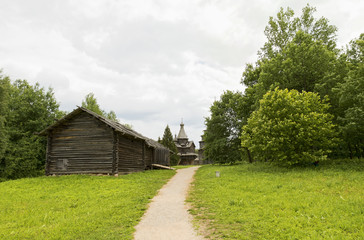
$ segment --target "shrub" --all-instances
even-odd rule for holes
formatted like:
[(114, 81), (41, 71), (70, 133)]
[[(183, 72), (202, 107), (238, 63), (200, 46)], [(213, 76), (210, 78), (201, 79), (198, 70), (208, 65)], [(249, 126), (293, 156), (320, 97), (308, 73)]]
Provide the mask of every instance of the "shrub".
[(335, 144), (335, 135), (334, 126), (331, 121), (332, 117), (327, 111), (329, 107), (327, 100), (322, 101), (317, 93), (307, 92), (304, 91), (301, 93), (296, 90), (281, 90), (277, 88), (273, 91), (268, 91), (260, 102), (260, 107), (251, 116), (248, 120), (248, 124), (243, 127), (242, 136), (242, 146), (248, 148), (256, 159), (274, 162), (285, 165), (290, 165), (300, 163), (314, 162), (321, 160), (325, 160), (327, 155)]

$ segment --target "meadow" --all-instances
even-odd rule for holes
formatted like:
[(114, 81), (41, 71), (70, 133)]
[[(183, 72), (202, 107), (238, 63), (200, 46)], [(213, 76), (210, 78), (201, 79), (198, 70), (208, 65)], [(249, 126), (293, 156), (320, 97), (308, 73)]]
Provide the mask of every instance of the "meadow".
[[(210, 239), (364, 239), (364, 159), (360, 160), (340, 160), (334, 162), (320, 163), (317, 167), (313, 166), (290, 168), (281, 168), (262, 163), (246, 164), (230, 166), (203, 166), (197, 172), (188, 200), (193, 207), (190, 211), (194, 215), (195, 225)], [(215, 177), (215, 171), (220, 171), (220, 177)]]
[(69, 176), (28, 178), (3, 182), (0, 183), (0, 239), (132, 239), (135, 225), (137, 224), (144, 213), (150, 200), (165, 183), (174, 175), (176, 171), (154, 170), (116, 177), (104, 176), (73, 175)]

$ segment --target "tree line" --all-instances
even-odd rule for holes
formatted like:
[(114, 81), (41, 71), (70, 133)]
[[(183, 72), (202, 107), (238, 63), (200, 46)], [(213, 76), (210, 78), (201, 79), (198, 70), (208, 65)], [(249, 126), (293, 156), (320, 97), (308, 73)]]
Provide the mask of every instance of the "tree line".
[(329, 24), (329, 20), (324, 17), (314, 18), (315, 8), (307, 5), (297, 17), (292, 9), (280, 9), (276, 16), (270, 18), (264, 32), (267, 40), (258, 53), (258, 60), (245, 66), (241, 81), (246, 87), (244, 92), (225, 91), (210, 107), (211, 115), (205, 119), (206, 130), (204, 134), (206, 157), (216, 163), (232, 163), (243, 160), (251, 162), (256, 161), (267, 161), (285, 165), (308, 163), (316, 163), (328, 158), (364, 157), (364, 33), (352, 40), (344, 49), (337, 48), (337, 27)]
[(37, 135), (36, 134), (64, 115), (65, 113), (59, 110), (59, 105), (55, 99), (54, 94), (52, 89), (45, 90), (38, 83), (34, 85), (29, 84), (26, 80), (17, 80), (12, 82), (8, 76), (4, 76), (0, 71), (0, 178), (7, 179), (12, 179), (24, 177), (36, 176), (44, 172), (46, 144), (46, 139)]

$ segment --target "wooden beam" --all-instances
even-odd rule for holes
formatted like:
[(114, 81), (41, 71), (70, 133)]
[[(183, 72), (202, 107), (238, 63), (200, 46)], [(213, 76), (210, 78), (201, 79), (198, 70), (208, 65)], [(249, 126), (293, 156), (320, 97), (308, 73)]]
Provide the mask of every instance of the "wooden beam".
[(118, 173), (118, 142), (118, 135), (116, 131), (114, 129), (113, 131), (113, 155), (112, 170), (112, 174), (114, 175)]
[(51, 137), (52, 132), (49, 132), (47, 138), (46, 155), (45, 173), (47, 176), (50, 175), (50, 162), (51, 158), (50, 160), (51, 155), (50, 152), (51, 152), (52, 136)]

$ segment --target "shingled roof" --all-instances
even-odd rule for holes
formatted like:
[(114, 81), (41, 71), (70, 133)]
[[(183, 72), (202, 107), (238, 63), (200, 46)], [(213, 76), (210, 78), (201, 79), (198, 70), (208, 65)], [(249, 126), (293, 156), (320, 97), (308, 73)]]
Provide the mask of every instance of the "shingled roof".
[(65, 116), (61, 119), (56, 122), (39, 133), (39, 135), (43, 135), (43, 136), (47, 135), (50, 131), (63, 124), (82, 112), (86, 112), (115, 130), (115, 131), (120, 133), (123, 135), (127, 135), (134, 138), (144, 140), (148, 146), (149, 146), (153, 148), (167, 148), (163, 145), (152, 139), (148, 138), (137, 132), (124, 126), (124, 125), (117, 122), (115, 122), (97, 114), (83, 107), (78, 107), (78, 108), (74, 110), (70, 113)]
[(184, 128), (184, 124), (182, 122), (180, 125), (180, 129), (179, 133), (177, 137), (177, 139), (188, 139), (188, 138), (185, 132)]

